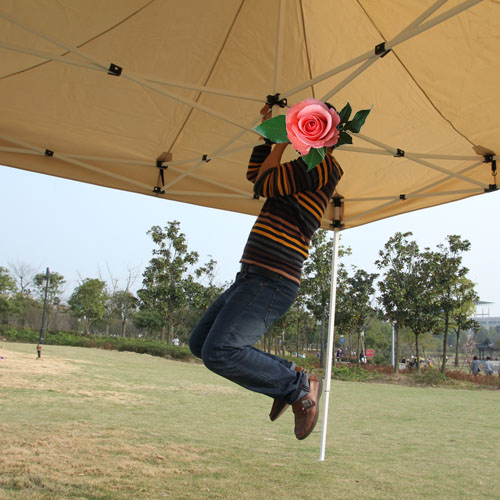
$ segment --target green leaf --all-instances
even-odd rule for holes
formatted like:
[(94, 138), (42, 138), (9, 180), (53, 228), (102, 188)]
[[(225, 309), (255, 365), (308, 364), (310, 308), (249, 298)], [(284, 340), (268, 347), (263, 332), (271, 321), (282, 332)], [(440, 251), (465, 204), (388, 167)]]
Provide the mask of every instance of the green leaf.
[(353, 132), (356, 133), (360, 132), (361, 128), (365, 122), (366, 119), (371, 110), (372, 109), (369, 109), (365, 110), (361, 110), (356, 113), (352, 121), (348, 122), (345, 127), (345, 130), (348, 130)]
[(290, 142), (287, 136), (286, 127), (285, 115), (280, 115), (263, 122), (255, 128), (258, 133), (268, 139), (276, 143), (281, 143)]
[(352, 138), (350, 135), (343, 131), (340, 131), (339, 138), (338, 143), (337, 141), (336, 147), (338, 147), (344, 144), (352, 144)]
[(339, 126), (342, 124), (346, 123), (348, 121), (352, 111), (352, 109), (349, 103), (348, 102), (340, 112), (339, 114), (340, 120)]
[(326, 152), (326, 147), (322, 147), (317, 149), (311, 148), (308, 154), (302, 157), (308, 166), (308, 172), (317, 165), (322, 162), (325, 156)]

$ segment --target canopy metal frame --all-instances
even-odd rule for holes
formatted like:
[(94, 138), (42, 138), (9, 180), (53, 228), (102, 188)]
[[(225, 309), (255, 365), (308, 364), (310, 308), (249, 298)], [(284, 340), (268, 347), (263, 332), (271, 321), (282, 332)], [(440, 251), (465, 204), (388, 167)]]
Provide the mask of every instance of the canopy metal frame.
[[(174, 195), (180, 198), (184, 195), (251, 198), (253, 194), (225, 183), (212, 180), (197, 174), (198, 169), (211, 159), (222, 158), (236, 152), (253, 148), (254, 143), (235, 148), (233, 144), (248, 132), (257, 134), (254, 129), (260, 118), (247, 124), (198, 102), (200, 95), (210, 94), (262, 103), (262, 97), (205, 86), (135, 74), (112, 63), (105, 63), (90, 56), (82, 50), (46, 34), (0, 11), (1, 18), (61, 48), (63, 52), (58, 54), (37, 50), (0, 41), (0, 48), (37, 57), (45, 61), (72, 65), (94, 71), (99, 71), (123, 78), (141, 87), (186, 105), (190, 110), (184, 122), (185, 126), (193, 109), (238, 127), (239, 131), (221, 146), (203, 157), (169, 162), (164, 166), (178, 175), (159, 188), (99, 168), (94, 162), (111, 162), (123, 165), (136, 165), (148, 168), (157, 168), (156, 160), (151, 162), (105, 157), (87, 157), (74, 152), (50, 151), (50, 155), (68, 164), (95, 171), (102, 175), (112, 177), (148, 192), (153, 191), (159, 196)], [(450, 192), (429, 192), (452, 178), (457, 178), (472, 186), (468, 189), (451, 192), (465, 196), (486, 192), (492, 187), (465, 174), (485, 162), (483, 156), (453, 156), (406, 152), (359, 133), (356, 137), (376, 147), (343, 146), (342, 151), (364, 154), (399, 156), (422, 167), (436, 171), (443, 177), (411, 193), (395, 193), (389, 196), (342, 199), (344, 205), (352, 201), (380, 201), (380, 205), (343, 220), (341, 208), (335, 205), (333, 221), (328, 221), (334, 227), (334, 239), (332, 251), (332, 271), (323, 418), (319, 461), (324, 461), (325, 457), (335, 324), (335, 311), (339, 233), (346, 223), (370, 213), (375, 213), (391, 205), (410, 199), (442, 196)], [(483, 1), (479, 0), (466, 0), (452, 8), (427, 20), (449, 0), (438, 0), (391, 40), (385, 41), (368, 51), (317, 76), (308, 75), (308, 80), (279, 94), (281, 98), (288, 98), (309, 88), (314, 96), (315, 85), (352, 68), (356, 68), (324, 96), (322, 100), (328, 100), (400, 44)], [(285, 0), (279, 0), (277, 18), (277, 33), (275, 43), (275, 69), (271, 92), (275, 95), (280, 87), (280, 75), (282, 64)], [(33, 145), (1, 134), (0, 139), (14, 146), (1, 146), (0, 151), (22, 155), (31, 154), (47, 156), (50, 146)], [(226, 189), (226, 194), (177, 190), (172, 188), (185, 177), (192, 177), (207, 184)], [(471, 161), (470, 165), (456, 172), (428, 161), (432, 160)], [(197, 99), (190, 99), (175, 93), (169, 88), (177, 88), (199, 92)], [(231, 25), (231, 30), (245, 0), (243, 0)], [(500, 156), (491, 156), (489, 161), (496, 161)], [(186, 170), (178, 167), (182, 165), (192, 165)]]

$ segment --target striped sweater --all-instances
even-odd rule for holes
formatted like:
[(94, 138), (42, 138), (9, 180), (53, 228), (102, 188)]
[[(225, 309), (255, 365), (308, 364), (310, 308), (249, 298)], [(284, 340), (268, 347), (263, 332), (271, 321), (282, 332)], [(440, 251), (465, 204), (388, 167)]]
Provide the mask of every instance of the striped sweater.
[(272, 149), (269, 145), (258, 145), (252, 152), (247, 173), (247, 179), (254, 183), (254, 193), (267, 199), (251, 231), (240, 262), (257, 265), (278, 273), (298, 283), (300, 282), (302, 264), (308, 257), (310, 241), (314, 233), (319, 227), (329, 201), (343, 173), (342, 169), (331, 155), (327, 154), (321, 163), (308, 172), (306, 163), (300, 158), (269, 169), (256, 181), (260, 167)]

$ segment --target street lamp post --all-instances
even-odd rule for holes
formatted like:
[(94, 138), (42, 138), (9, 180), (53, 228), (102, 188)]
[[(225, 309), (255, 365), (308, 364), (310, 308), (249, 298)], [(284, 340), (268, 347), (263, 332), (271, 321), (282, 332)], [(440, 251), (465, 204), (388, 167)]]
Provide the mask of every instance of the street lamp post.
[(46, 270), (46, 274), (42, 282), (43, 283), (45, 284), (45, 289), (43, 309), (42, 317), (42, 321), (39, 340), (39, 343), (42, 344), (44, 343), (45, 333), (45, 326), (46, 310), (48, 291), (49, 286), (50, 282), (50, 271), (48, 267)]

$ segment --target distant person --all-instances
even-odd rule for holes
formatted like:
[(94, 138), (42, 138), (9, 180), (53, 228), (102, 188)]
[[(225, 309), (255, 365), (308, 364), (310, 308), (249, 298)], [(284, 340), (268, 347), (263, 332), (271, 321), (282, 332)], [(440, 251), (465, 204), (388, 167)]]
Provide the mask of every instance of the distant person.
[(175, 346), (179, 346), (179, 338), (176, 336), (175, 336), (172, 341), (173, 345)]
[(479, 361), (477, 356), (474, 356), (473, 359), (471, 367), (472, 374), (473, 374), (476, 378), (479, 373), (480, 372)]
[(42, 347), (40, 343), (38, 343), (36, 350), (37, 348), (37, 359), (41, 358), (41, 351)]
[(485, 374), (489, 376), (490, 375), (492, 375), (494, 370), (493, 366), (493, 362), (492, 362), (490, 357), (487, 357), (487, 359), (485, 365)]

